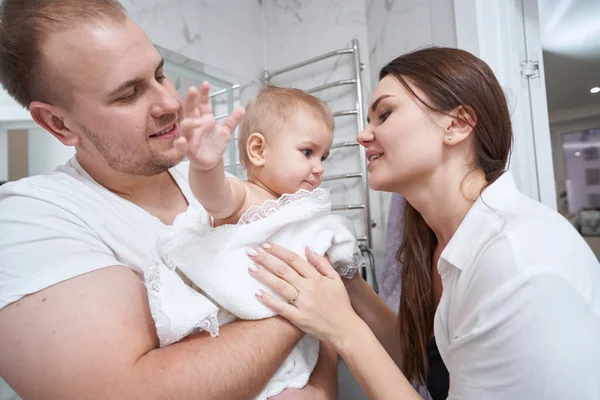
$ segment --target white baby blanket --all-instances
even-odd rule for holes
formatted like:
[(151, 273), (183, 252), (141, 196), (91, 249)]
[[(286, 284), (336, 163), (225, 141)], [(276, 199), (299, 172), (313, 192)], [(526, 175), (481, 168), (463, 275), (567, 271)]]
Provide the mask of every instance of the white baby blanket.
[[(250, 207), (237, 224), (214, 227), (198, 222), (203, 219), (192, 209), (178, 217), (172, 228), (159, 237), (156, 254), (149, 258), (144, 270), (151, 308), (161, 346), (171, 344), (198, 330), (208, 331), (213, 336), (218, 336), (219, 326), (232, 321), (236, 317), (243, 319), (260, 319), (270, 317), (275, 314), (255, 298), (255, 293), (259, 288), (273, 294), (271, 290), (253, 278), (247, 271), (252, 261), (248, 258), (247, 250), (268, 241), (282, 245), (304, 257), (304, 249), (308, 246), (321, 255), (326, 254), (340, 275), (349, 279), (364, 263), (354, 236), (351, 222), (345, 218), (330, 214), (331, 206), (328, 189), (317, 189), (313, 191), (302, 190), (290, 195), (284, 195), (278, 200), (267, 201), (258, 207)], [(258, 398), (265, 399), (291, 387), (300, 388), (307, 383), (318, 357), (318, 340), (306, 335), (298, 344)], [(200, 289), (201, 293), (187, 286), (177, 273), (177, 268)]]

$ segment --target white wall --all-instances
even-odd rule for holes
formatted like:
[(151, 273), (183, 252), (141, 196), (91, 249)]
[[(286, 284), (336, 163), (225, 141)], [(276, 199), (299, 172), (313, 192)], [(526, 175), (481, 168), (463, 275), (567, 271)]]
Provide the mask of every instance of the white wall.
[(5, 121), (30, 121), (31, 119), (29, 112), (8, 95), (8, 94), (0, 85), (0, 124)]
[(28, 174), (31, 176), (47, 173), (53, 171), (58, 165), (62, 165), (72, 157), (75, 153), (74, 147), (65, 146), (61, 143), (51, 134), (42, 128), (32, 128), (27, 131), (27, 141), (28, 139), (27, 153)]

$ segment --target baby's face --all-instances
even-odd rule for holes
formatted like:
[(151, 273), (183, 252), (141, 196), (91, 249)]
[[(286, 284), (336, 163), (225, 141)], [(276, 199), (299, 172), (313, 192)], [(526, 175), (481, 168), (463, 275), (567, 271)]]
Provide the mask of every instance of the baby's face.
[(268, 142), (264, 168), (264, 177), (271, 190), (279, 195), (286, 193), (294, 193), (301, 189), (313, 190), (321, 184), (324, 171), (323, 162), (328, 156), (333, 140), (333, 133), (325, 122), (304, 111), (298, 111), (294, 117), (284, 125), (282, 131), (273, 135)]

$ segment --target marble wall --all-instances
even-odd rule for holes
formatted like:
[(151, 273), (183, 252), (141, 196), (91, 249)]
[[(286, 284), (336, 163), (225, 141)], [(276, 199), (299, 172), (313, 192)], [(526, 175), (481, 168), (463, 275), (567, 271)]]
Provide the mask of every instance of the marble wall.
[(224, 80), (233, 81), (242, 85), (240, 96), (243, 103), (256, 92), (257, 79), (262, 73), (264, 63), (262, 55), (263, 49), (263, 30), (261, 1), (253, 0), (242, 1), (238, 0), (201, 1), (195, 0), (121, 0), (131, 18), (145, 30), (152, 42), (164, 48), (174, 51), (204, 64), (204, 72)]
[(385, 64), (401, 54), (423, 47), (433, 45), (453, 47), (457, 45), (453, 0), (366, 0), (367, 25), (369, 41), (369, 61), (372, 73), (371, 80), (373, 88), (378, 80), (378, 72)]

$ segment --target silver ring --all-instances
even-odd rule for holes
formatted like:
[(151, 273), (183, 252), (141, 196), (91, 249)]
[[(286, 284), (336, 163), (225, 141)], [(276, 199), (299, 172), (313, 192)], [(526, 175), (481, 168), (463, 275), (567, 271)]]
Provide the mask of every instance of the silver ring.
[(291, 304), (296, 302), (298, 298), (300, 293), (298, 289), (296, 287), (296, 291), (295, 295), (293, 299), (287, 302)]

